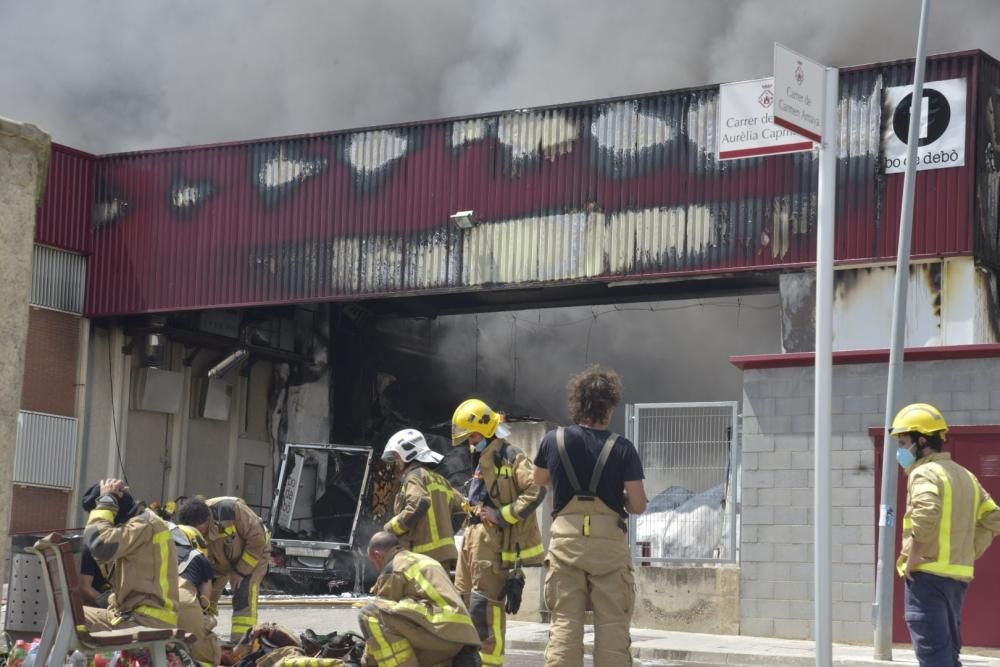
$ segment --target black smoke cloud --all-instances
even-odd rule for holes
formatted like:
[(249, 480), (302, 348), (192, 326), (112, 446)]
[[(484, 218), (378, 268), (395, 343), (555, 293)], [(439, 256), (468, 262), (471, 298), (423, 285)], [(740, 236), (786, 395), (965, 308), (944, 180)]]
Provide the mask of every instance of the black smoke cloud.
[[(117, 2), (109, 0), (69, 3), (56, 0), (0, 0), (0, 114), (41, 125), (58, 141), (92, 151), (107, 152), (254, 138), (474, 113), (650, 91), (769, 75), (772, 41), (778, 41), (834, 66), (913, 57), (919, 3), (915, 0), (840, 0), (821, 3), (796, 0), (642, 0), (624, 3), (613, 0), (507, 0), (503, 1), (425, 0), (416, 3), (369, 0), (273, 2), (253, 0)], [(930, 21), (929, 50), (936, 52), (981, 48), (1000, 56), (1000, 3), (995, 0), (955, 0), (937, 4)]]

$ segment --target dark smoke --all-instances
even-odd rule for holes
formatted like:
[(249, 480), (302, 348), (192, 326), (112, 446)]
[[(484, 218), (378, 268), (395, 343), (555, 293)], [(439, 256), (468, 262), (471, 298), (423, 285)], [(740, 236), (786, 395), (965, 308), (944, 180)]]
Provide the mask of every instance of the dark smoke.
[[(776, 40), (834, 66), (913, 57), (919, 3), (915, 0), (839, 0), (822, 3), (791, 0), (702, 1), (676, 0), (611, 1), (539, 0), (390, 2), (386, 0), (267, 2), (260, 0), (113, 2), (109, 0), (69, 3), (52, 0), (0, 0), (0, 114), (41, 125), (60, 142), (99, 152), (105, 152), (282, 135), (532, 106), (769, 75), (772, 44)], [(936, 52), (982, 48), (1000, 56), (1000, 3), (995, 0), (938, 0), (931, 18), (930, 51)]]
[[(379, 342), (383, 350), (379, 368), (398, 378), (389, 391), (394, 410), (419, 420), (416, 427), (449, 420), (453, 410), (462, 399), (477, 395), (495, 408), (513, 415), (564, 423), (568, 420), (565, 386), (570, 376), (595, 362), (616, 369), (624, 376), (625, 403), (712, 401), (737, 401), (742, 399), (742, 373), (729, 362), (730, 355), (780, 353), (780, 320), (777, 294), (605, 306), (562, 308), (441, 317), (435, 320), (386, 320), (379, 324)], [(613, 429), (624, 429), (624, 408), (616, 413)]]

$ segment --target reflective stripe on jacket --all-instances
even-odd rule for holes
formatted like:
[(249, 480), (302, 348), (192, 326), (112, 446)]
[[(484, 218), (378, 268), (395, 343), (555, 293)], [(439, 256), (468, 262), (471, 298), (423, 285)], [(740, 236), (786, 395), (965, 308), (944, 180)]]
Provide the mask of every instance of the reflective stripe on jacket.
[(398, 548), (386, 552), (386, 565), (371, 591), (378, 599), (375, 604), (385, 613), (400, 616), (413, 622), (439, 637), (452, 642), (476, 646), (480, 646), (480, 640), (468, 611), (461, 598), (442, 566), (435, 559)]
[(480, 457), (479, 470), (491, 500), (497, 508), (506, 525), (502, 525), (501, 568), (510, 569), (518, 565), (540, 565), (544, 559), (544, 548), (537, 519), (536, 511), (545, 498), (546, 489), (535, 484), (533, 478), (534, 466), (528, 457), (519, 449), (501, 439), (495, 439), (485, 448)]
[(234, 497), (218, 497), (205, 501), (211, 510), (212, 520), (206, 540), (208, 547), (208, 556), (217, 576), (228, 574), (234, 570), (242, 576), (249, 576), (262, 562), (267, 564), (270, 551), (270, 541), (268, 532), (261, 518), (247, 506), (242, 499)]
[(394, 508), (395, 515), (385, 524), (384, 529), (398, 535), (402, 548), (426, 555), (440, 562), (457, 559), (452, 519), (453, 515), (462, 513), (463, 498), (444, 477), (416, 463), (403, 473), (400, 489), (395, 499)]
[(171, 533), (166, 523), (148, 509), (121, 525), (115, 525), (118, 504), (107, 497), (102, 497), (90, 513), (83, 538), (98, 564), (115, 564), (110, 576), (113, 593), (110, 609), (119, 614), (139, 613), (176, 627), (177, 623), (178, 591), (177, 556)]
[(912, 542), (916, 539), (923, 547), (922, 561), (911, 569), (969, 582), (974, 576), (974, 562), (987, 548), (995, 535), (1000, 532), (1000, 511), (995, 503), (973, 474), (962, 466), (952, 461), (950, 453), (935, 453), (918, 461), (908, 473), (906, 511), (903, 521), (903, 544), (896, 568), (900, 575), (904, 574)]

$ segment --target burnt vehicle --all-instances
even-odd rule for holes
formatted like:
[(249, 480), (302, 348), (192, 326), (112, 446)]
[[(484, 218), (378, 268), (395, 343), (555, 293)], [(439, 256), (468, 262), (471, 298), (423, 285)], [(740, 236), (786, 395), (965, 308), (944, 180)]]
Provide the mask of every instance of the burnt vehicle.
[(372, 447), (328, 444), (286, 444), (282, 457), (270, 518), (272, 541), (271, 563), (265, 589), (295, 594), (326, 594), (350, 591), (359, 593), (367, 589), (374, 574), (366, 563), (364, 548), (374, 528), (363, 519), (371, 485), (373, 454)]

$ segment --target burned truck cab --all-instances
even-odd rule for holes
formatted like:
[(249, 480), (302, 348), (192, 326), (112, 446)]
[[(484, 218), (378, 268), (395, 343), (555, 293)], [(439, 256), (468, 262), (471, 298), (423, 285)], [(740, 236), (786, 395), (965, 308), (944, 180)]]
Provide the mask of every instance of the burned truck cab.
[(372, 574), (364, 551), (368, 536), (374, 529), (363, 521), (371, 482), (373, 450), (369, 447), (326, 444), (286, 444), (282, 457), (270, 518), (272, 553), (268, 587), (292, 594), (323, 594), (366, 591)]

